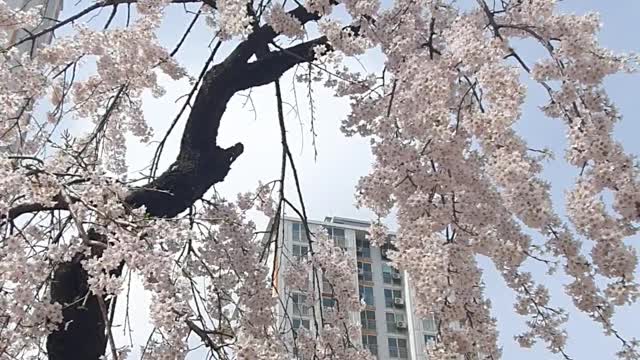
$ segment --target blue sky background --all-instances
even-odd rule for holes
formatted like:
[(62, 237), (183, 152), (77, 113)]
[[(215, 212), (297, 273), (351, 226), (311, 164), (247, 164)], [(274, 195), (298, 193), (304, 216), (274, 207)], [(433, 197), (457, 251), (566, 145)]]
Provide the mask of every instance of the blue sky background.
[[(314, 159), (309, 126), (309, 99), (305, 85), (294, 87), (290, 71), (281, 81), (288, 111), (286, 120), (290, 145), (296, 158), (309, 217), (318, 219), (331, 215), (367, 219), (372, 215), (368, 210), (354, 208), (354, 188), (359, 178), (368, 173), (372, 159), (367, 140), (356, 138), (347, 139), (339, 131), (339, 124), (349, 111), (347, 100), (334, 98), (331, 92), (320, 87), (313, 88), (316, 123), (318, 158)], [(235, 163), (225, 182), (215, 188), (226, 197), (235, 198), (235, 194), (256, 188), (258, 180), (268, 181), (278, 178), (281, 152), (273, 85), (251, 90), (251, 102), (237, 95), (229, 105), (221, 126), (219, 143), (229, 146), (239, 141), (245, 144), (245, 152)], [(546, 163), (544, 177), (551, 181), (556, 210), (564, 215), (564, 191), (570, 187), (579, 171), (563, 162), (565, 128), (559, 120), (546, 118), (538, 109), (547, 99), (541, 88), (525, 79), (529, 89), (529, 96), (517, 129), (533, 148), (548, 147), (556, 153), (556, 160)], [(640, 52), (640, 0), (565, 0), (559, 2), (560, 11), (580, 13), (595, 11), (600, 13), (603, 26), (599, 39), (605, 46), (616, 51)], [(572, 307), (569, 299), (563, 295), (562, 286), (567, 279), (543, 276), (544, 270), (532, 264), (531, 270), (542, 276), (537, 278), (551, 288), (555, 304), (563, 306), (570, 312), (568, 353), (575, 359), (612, 359), (619, 348), (617, 340), (603, 337), (601, 329)], [(504, 359), (560, 359), (539, 345), (530, 350), (522, 349), (511, 339), (513, 335), (525, 329), (523, 319), (513, 314), (513, 297), (487, 259), (479, 259), (485, 271), (486, 291), (493, 302), (493, 314), (499, 319), (500, 341), (504, 349)], [(640, 75), (623, 74), (607, 78), (606, 88), (623, 115), (623, 120), (616, 128), (615, 135), (631, 154), (640, 154), (640, 125), (637, 118), (640, 113), (639, 91)], [(172, 101), (189, 92), (187, 81), (174, 82), (162, 77), (169, 93), (162, 99), (145, 98), (145, 113), (157, 134), (160, 139), (180, 107)], [(200, 22), (178, 54), (178, 59), (195, 76), (211, 51), (206, 47), (214, 33)], [(181, 6), (172, 6), (158, 37), (171, 49), (176, 44), (188, 22)], [(616, 327), (627, 337), (640, 336), (640, 305), (620, 309), (615, 318)], [(143, 145), (131, 139), (128, 160), (132, 170), (140, 170), (148, 165), (156, 145)], [(141, 311), (132, 313), (135, 328), (134, 342), (140, 344), (146, 340), (148, 325), (145, 321), (148, 297), (140, 293), (134, 305)], [(183, 122), (180, 122), (166, 149), (161, 169), (169, 165), (177, 153)], [(518, 43), (518, 51), (531, 62), (542, 53), (530, 43)], [(378, 56), (372, 55), (359, 59), (368, 70), (381, 69), (382, 63)], [(65, 4), (63, 15), (78, 11), (74, 4)], [(101, 25), (109, 12), (105, 11), (95, 21)], [(266, 225), (266, 219), (258, 217), (254, 220), (261, 226)], [(222, 48), (218, 61), (230, 49), (229, 45)], [(628, 242), (638, 249), (638, 236)], [(78, 129), (88, 124), (70, 124)], [(289, 186), (286, 193), (293, 195), (293, 187)], [(297, 113), (293, 109), (297, 98)], [(388, 223), (393, 226), (393, 218)]]

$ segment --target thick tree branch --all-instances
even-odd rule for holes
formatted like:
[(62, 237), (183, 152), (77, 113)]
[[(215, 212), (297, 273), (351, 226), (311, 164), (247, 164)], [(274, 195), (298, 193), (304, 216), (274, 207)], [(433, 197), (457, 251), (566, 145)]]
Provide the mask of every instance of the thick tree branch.
[[(227, 59), (227, 61), (239, 64), (245, 64), (253, 55), (257, 55), (256, 52), (262, 49), (274, 40), (279, 34), (275, 32), (271, 26), (266, 24), (261, 26), (252, 33), (251, 33), (247, 39), (237, 46)], [(303, 25), (311, 21), (315, 21), (320, 19), (320, 15), (308, 12), (303, 6), (299, 6), (287, 12)]]
[(10, 209), (6, 217), (10, 221), (24, 214), (43, 211), (64, 210), (68, 210), (68, 204), (60, 195), (54, 196), (54, 201), (50, 204), (36, 203), (32, 203), (22, 204), (17, 206)]
[[(195, 100), (184, 130), (179, 154), (175, 162), (157, 179), (140, 189), (135, 190), (127, 196), (126, 202), (133, 207), (145, 206), (150, 215), (161, 217), (172, 217), (185, 210), (204, 194), (214, 184), (223, 180), (227, 174), (233, 161), (243, 152), (243, 145), (239, 143), (227, 149), (219, 147), (216, 140), (221, 119), (226, 109), (226, 105), (235, 93), (252, 87), (268, 84), (278, 78), (287, 70), (300, 63), (314, 60), (313, 47), (328, 42), (325, 36), (268, 55), (260, 60), (249, 63), (238, 63), (238, 56), (245, 56), (244, 50), (236, 50), (223, 62), (215, 66), (207, 72)], [(263, 45), (250, 37), (245, 43), (251, 43), (258, 47)], [(238, 48), (245, 47), (244, 42)]]
[(329, 42), (325, 36), (284, 49), (277, 52), (273, 52), (260, 60), (247, 64), (243, 77), (237, 85), (239, 90), (244, 90), (256, 86), (260, 86), (268, 84), (276, 80), (289, 69), (298, 64), (313, 61), (315, 55), (313, 49), (319, 45), (324, 45)]

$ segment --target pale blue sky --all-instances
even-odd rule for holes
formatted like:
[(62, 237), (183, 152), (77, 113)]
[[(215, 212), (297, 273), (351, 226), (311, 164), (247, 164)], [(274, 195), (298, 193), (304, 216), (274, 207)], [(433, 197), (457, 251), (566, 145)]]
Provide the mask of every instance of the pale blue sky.
[[(359, 138), (346, 139), (338, 130), (339, 123), (348, 113), (348, 101), (332, 97), (331, 92), (320, 88), (314, 88), (318, 157), (315, 162), (309, 132), (308, 100), (305, 86), (298, 86), (296, 93), (299, 105), (300, 120), (290, 113), (287, 119), (289, 138), (300, 172), (307, 210), (312, 219), (332, 215), (368, 219), (371, 212), (355, 209), (353, 194), (358, 178), (368, 172), (372, 160), (367, 141)], [(268, 181), (279, 177), (280, 144), (272, 85), (252, 90), (252, 99), (257, 111), (254, 115), (249, 106), (241, 107), (245, 99), (236, 96), (229, 106), (220, 130), (221, 142), (227, 146), (241, 140), (245, 146), (245, 152), (235, 163), (225, 182), (216, 187), (226, 197), (235, 198), (236, 193), (255, 188), (258, 180)], [(570, 185), (579, 171), (563, 163), (564, 127), (558, 120), (545, 118), (537, 108), (547, 100), (543, 91), (533, 84), (529, 84), (530, 93), (518, 129), (534, 148), (548, 147), (555, 151), (557, 160), (546, 163), (544, 175), (551, 181), (557, 211), (563, 213), (563, 193)], [(582, 13), (591, 10), (599, 11), (603, 24), (600, 39), (605, 46), (617, 51), (640, 51), (640, 0), (565, 0), (559, 2), (562, 11)], [(542, 281), (549, 286), (556, 297), (554, 304), (564, 305), (572, 313), (569, 325), (570, 338), (567, 351), (575, 360), (612, 359), (619, 347), (616, 340), (602, 337), (600, 328), (571, 307), (569, 299), (562, 294), (563, 279), (541, 277)], [(519, 348), (512, 339), (512, 335), (524, 328), (524, 322), (512, 312), (513, 296), (487, 261), (480, 259), (486, 270), (487, 293), (493, 302), (493, 313), (498, 319), (505, 359), (559, 359), (539, 346), (527, 351)], [(637, 118), (640, 113), (637, 88), (640, 83), (640, 75), (615, 75), (606, 80), (606, 87), (624, 117), (614, 133), (632, 154), (640, 154), (640, 125)], [(180, 108), (172, 101), (189, 91), (186, 82), (172, 83), (165, 79), (169, 96), (161, 100), (147, 99), (144, 110), (160, 137)], [(196, 26), (196, 30), (177, 57), (194, 75), (198, 73), (209, 52), (206, 46), (213, 33), (204, 26)], [(183, 20), (176, 22), (184, 14), (181, 6), (174, 6), (158, 36), (172, 49), (187, 23)], [(621, 309), (616, 316), (616, 325), (625, 337), (640, 336), (640, 306)], [(148, 164), (156, 146), (130, 143), (131, 151), (128, 159), (133, 169), (139, 169)], [(182, 127), (181, 122), (166, 148), (164, 166), (173, 161)], [(285, 76), (282, 85), (286, 102), (294, 103), (291, 76)], [(533, 58), (540, 53), (529, 44), (522, 44), (519, 49), (527, 57)], [(380, 59), (366, 57), (360, 60), (370, 69), (380, 68)], [(638, 248), (638, 237), (628, 242)], [(73, 6), (68, 6), (63, 13), (73, 12)], [(265, 224), (264, 219), (256, 218), (258, 224)], [(532, 265), (532, 270), (537, 273), (541, 270)], [(139, 331), (142, 340), (147, 335)]]

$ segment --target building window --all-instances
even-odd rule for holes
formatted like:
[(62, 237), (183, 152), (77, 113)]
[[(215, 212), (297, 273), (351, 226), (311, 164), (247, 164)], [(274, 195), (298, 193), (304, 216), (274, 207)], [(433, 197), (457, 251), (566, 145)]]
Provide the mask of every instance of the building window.
[(422, 320), (423, 329), (424, 331), (433, 332), (437, 332), (437, 326), (434, 315), (432, 314), (427, 317), (427, 318)]
[(310, 327), (310, 320), (306, 319), (302, 319), (294, 318), (292, 320), (292, 329), (294, 338), (297, 337), (297, 333), (300, 328), (302, 327), (309, 331)]
[(292, 255), (297, 259), (301, 259), (306, 258), (308, 251), (308, 246), (300, 245), (295, 245), (295, 243), (292, 247)]
[(380, 247), (381, 255), (381, 256), (383, 260), (390, 260), (389, 256), (388, 255), (389, 251), (397, 251), (397, 248), (392, 244), (395, 240), (395, 235), (388, 235), (386, 240), (384, 244)]
[(364, 258), (371, 258), (371, 248), (370, 243), (366, 238), (367, 233), (363, 231), (356, 231), (356, 241), (357, 253), (357, 257)]
[(335, 299), (331, 297), (323, 296), (322, 301), (322, 303), (323, 307), (328, 308), (334, 308), (336, 304), (336, 300)]
[(296, 280), (292, 279), (291, 282), (287, 282), (287, 286), (290, 292), (301, 292), (303, 293), (309, 291), (311, 287), (311, 283), (310, 274), (306, 273), (306, 269), (297, 265), (293, 265), (288, 269), (292, 272), (297, 272), (300, 277), (296, 276)]
[(359, 290), (360, 298), (363, 299), (366, 304), (370, 306), (374, 306), (374, 303), (373, 288), (368, 286), (359, 286)]
[(387, 332), (394, 333), (401, 333), (406, 331), (407, 325), (405, 319), (404, 314), (392, 313), (386, 312), (386, 320)]
[(383, 264), (382, 266), (383, 280), (384, 284), (401, 285), (401, 276), (400, 272), (396, 269), (392, 268), (391, 266), (387, 264)]
[(310, 312), (310, 308), (309, 306), (305, 304), (307, 298), (305, 295), (299, 294), (292, 294), (291, 296), (293, 308), (293, 313), (294, 315), (303, 316), (308, 316)]
[(304, 319), (293, 318), (292, 321), (292, 330), (294, 338), (298, 337), (297, 336), (298, 330), (302, 327), (309, 331), (310, 327), (310, 320)]
[(437, 340), (435, 335), (431, 335), (425, 334), (424, 337), (425, 346), (430, 347), (434, 346)]
[(377, 341), (377, 337), (374, 335), (363, 335), (362, 338), (363, 347), (369, 350), (373, 355), (377, 355), (378, 351)]
[(368, 263), (359, 262), (357, 263), (358, 271), (358, 279), (361, 281), (369, 281), (369, 282), (373, 281), (372, 270), (372, 265)]
[(294, 318), (292, 320), (293, 329), (298, 330), (301, 326), (308, 330), (310, 329), (310, 320), (306, 319), (302, 319)]
[(376, 324), (375, 311), (365, 310), (366, 311), (361, 311), (360, 316), (361, 314), (361, 320), (362, 328), (370, 330), (375, 330), (376, 328)]
[(388, 338), (388, 342), (389, 354), (390, 358), (395, 358), (406, 359), (408, 358), (407, 343), (407, 339), (392, 338)]
[(334, 244), (339, 247), (344, 249), (345, 247), (346, 249), (346, 243), (345, 230), (340, 228), (330, 227), (326, 227), (326, 229), (328, 233), (330, 238), (334, 240)]
[(403, 307), (404, 305), (404, 301), (402, 297), (402, 293), (401, 290), (393, 289), (384, 289), (385, 303), (386, 308)]
[(302, 224), (300, 223), (292, 223), (292, 241), (295, 242), (307, 243), (308, 242), (306, 236), (304, 228)]

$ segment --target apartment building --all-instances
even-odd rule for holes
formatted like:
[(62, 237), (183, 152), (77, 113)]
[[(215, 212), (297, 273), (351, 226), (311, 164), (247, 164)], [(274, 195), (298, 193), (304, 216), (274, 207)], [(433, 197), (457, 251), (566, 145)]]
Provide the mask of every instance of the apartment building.
[[(7, 5), (13, 9), (27, 11), (39, 7), (42, 18), (39, 24), (33, 28), (27, 29), (21, 29), (9, 32), (8, 30), (0, 28), (0, 37), (8, 40), (8, 45), (15, 44), (31, 35), (35, 35), (44, 30), (49, 28), (56, 23), (63, 6), (63, 0), (6, 0)], [(23, 42), (16, 46), (20, 56), (27, 54), (32, 58), (37, 55), (38, 50), (52, 41), (53, 37), (53, 32), (46, 32), (32, 40)], [(19, 136), (16, 136), (12, 142), (4, 141), (4, 145), (0, 145), (0, 151), (16, 152), (24, 141), (25, 132), (19, 131)], [(24, 129), (31, 121), (31, 117), (27, 116), (20, 120), (25, 122), (16, 127)], [(29, 111), (33, 110), (34, 102), (32, 101), (26, 104), (25, 110)], [(11, 63), (15, 65), (19, 65), (19, 61), (12, 60)]]
[[(361, 335), (362, 344), (381, 360), (394, 359), (407, 359), (426, 360), (425, 350), (426, 344), (436, 340), (436, 324), (433, 318), (421, 319), (414, 315), (411, 282), (407, 275), (393, 268), (387, 256), (387, 251), (393, 247), (393, 235), (389, 234), (389, 242), (380, 248), (372, 245), (368, 239), (369, 222), (337, 217), (327, 217), (322, 221), (309, 221), (310, 231), (315, 232), (324, 227), (336, 244), (352, 254), (357, 272), (352, 275), (357, 287), (352, 288), (367, 305), (363, 312), (351, 314), (352, 321), (360, 321), (362, 326)], [(296, 260), (307, 255), (309, 250), (304, 228), (300, 220), (293, 218), (284, 218), (278, 228), (281, 239), (273, 264), (277, 267), (276, 286), (278, 295), (283, 305), (281, 312), (286, 312), (291, 319), (293, 331), (300, 327), (311, 329), (313, 309), (304, 305), (307, 294), (288, 284), (283, 269), (289, 266), (295, 266)], [(323, 280), (321, 288), (322, 294), (322, 306), (329, 307), (333, 304), (331, 297), (330, 284)]]
[[(10, 43), (14, 43), (32, 34), (35, 34), (52, 26), (56, 22), (63, 7), (63, 0), (7, 0), (8, 6), (14, 9), (18, 9), (26, 11), (39, 6), (42, 17), (42, 21), (35, 28), (15, 31), (9, 35)], [(41, 48), (42, 46), (51, 42), (54, 33), (50, 32), (40, 36), (34, 41), (27, 41), (17, 46), (21, 52), (35, 55), (37, 49)]]

